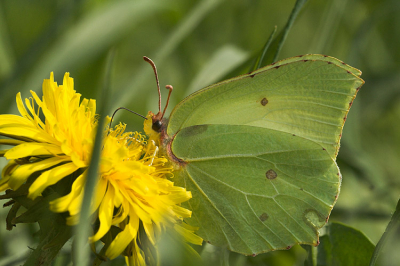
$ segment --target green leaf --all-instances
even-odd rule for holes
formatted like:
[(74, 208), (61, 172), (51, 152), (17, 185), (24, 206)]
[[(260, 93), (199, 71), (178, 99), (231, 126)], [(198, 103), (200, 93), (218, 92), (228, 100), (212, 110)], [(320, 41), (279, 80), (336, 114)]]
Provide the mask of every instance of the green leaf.
[(24, 266), (51, 265), (52, 261), (58, 254), (60, 250), (64, 245), (71, 237), (71, 227), (67, 225), (63, 216), (59, 214), (55, 214), (48, 210), (48, 212), (43, 216), (44, 218), (38, 221), (40, 227), (39, 236), (39, 244), (35, 248), (32, 253), (30, 253), (28, 258), (24, 264)]
[(379, 257), (381, 255), (386, 251), (386, 256), (381, 257), (382, 265), (391, 265), (395, 261), (399, 261), (398, 249), (400, 246), (398, 241), (400, 234), (400, 199), (397, 204), (396, 209), (384, 233), (376, 246), (374, 251), (369, 265), (372, 266), (376, 265)]
[[(48, 193), (45, 197), (44, 195), (32, 200), (26, 197), (29, 185), (25, 184), (15, 191), (10, 190), (7, 194), (3, 195), (3, 197), (8, 196), (14, 198), (16, 202), (14, 203), (13, 208), (7, 217), (7, 224), (9, 231), (14, 227), (8, 227), (10, 226), (22, 223), (33, 223), (38, 222), (39, 227), (38, 236), (38, 243), (27, 256), (24, 266), (51, 265), (52, 261), (58, 254), (60, 250), (73, 234), (70, 226), (66, 225), (65, 217), (61, 214), (55, 213), (49, 210), (49, 203), (58, 196), (56, 193)], [(17, 217), (16, 214), (13, 210), (15, 208), (18, 210), (21, 205), (28, 209)]]
[(327, 228), (327, 234), (320, 238), (321, 242), (318, 248), (318, 265), (335, 266), (346, 266), (350, 265), (355, 266), (363, 266), (368, 265), (374, 249), (374, 245), (363, 233), (358, 230), (340, 223), (331, 223)]

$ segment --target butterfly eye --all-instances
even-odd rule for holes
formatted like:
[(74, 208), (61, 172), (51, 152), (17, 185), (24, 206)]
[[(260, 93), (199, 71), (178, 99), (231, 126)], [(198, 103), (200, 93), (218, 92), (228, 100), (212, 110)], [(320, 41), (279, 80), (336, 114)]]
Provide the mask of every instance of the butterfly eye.
[(155, 120), (157, 121), (153, 122), (152, 127), (153, 130), (157, 132), (158, 132), (160, 131), (162, 126), (162, 122), (159, 120)]

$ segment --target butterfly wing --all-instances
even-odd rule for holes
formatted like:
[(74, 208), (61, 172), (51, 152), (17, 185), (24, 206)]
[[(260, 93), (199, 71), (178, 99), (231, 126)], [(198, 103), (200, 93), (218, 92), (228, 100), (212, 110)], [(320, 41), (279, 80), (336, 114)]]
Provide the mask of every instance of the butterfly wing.
[(317, 243), (318, 237), (317, 229), (325, 224), (339, 191), (340, 180), (338, 168), (326, 151), (318, 144), (298, 136), (276, 130), (258, 127), (238, 125), (201, 125), (184, 128), (178, 132), (171, 148), (175, 155), (187, 163), (182, 169), (176, 172), (174, 179), (176, 185), (186, 187), (194, 196), (188, 203), (188, 207), (193, 210), (192, 217), (186, 222), (201, 229), (197, 233), (210, 243), (220, 246), (226, 246), (231, 250), (248, 255), (290, 247), (297, 243)]
[(357, 90), (364, 82), (359, 78), (360, 72), (335, 59), (316, 54), (284, 60), (255, 72), (213, 85), (189, 96), (172, 111), (166, 133), (173, 139), (168, 145), (171, 152), (180, 162), (174, 180), (177, 185), (183, 186), (193, 193), (193, 198), (187, 203), (194, 213), (187, 221), (190, 225), (200, 226), (199, 235), (212, 244), (227, 246), (230, 250), (249, 255), (289, 247), (297, 243), (317, 244), (319, 230), (326, 222), (339, 193), (340, 183), (340, 173), (335, 162), (344, 121)]
[(327, 149), (332, 158), (336, 158), (339, 145), (340, 136), (347, 113), (358, 89), (364, 82), (358, 76), (362, 73), (334, 58), (318, 55), (308, 55), (301, 57), (296, 57), (280, 61), (275, 64), (260, 69), (250, 74), (241, 76), (212, 85), (189, 96), (177, 105), (171, 113), (167, 133), (170, 137), (183, 128), (203, 124), (222, 124), (255, 126), (273, 129), (298, 135), (317, 142)]

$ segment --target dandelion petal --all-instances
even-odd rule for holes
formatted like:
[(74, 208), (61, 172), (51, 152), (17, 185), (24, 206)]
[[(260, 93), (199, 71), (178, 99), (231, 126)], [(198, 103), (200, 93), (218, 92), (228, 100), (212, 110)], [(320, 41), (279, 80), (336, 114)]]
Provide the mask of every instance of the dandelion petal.
[(32, 184), (29, 189), (29, 197), (33, 199), (34, 199), (42, 193), (44, 189), (48, 188), (47, 187), (56, 183), (63, 178), (71, 174), (77, 170), (80, 169), (73, 164), (74, 163), (68, 163), (63, 165), (62, 165), (45, 172), (38, 177)]
[(131, 216), (130, 222), (127, 224), (123, 231), (119, 233), (111, 243), (109, 247), (106, 252), (106, 256), (112, 259), (116, 257), (124, 251), (124, 250), (132, 240), (136, 237), (138, 228), (139, 226), (139, 220), (138, 218), (134, 219), (135, 218)]
[(108, 189), (99, 208), (99, 212), (98, 216), (100, 221), (100, 226), (97, 232), (94, 236), (90, 238), (90, 241), (96, 241), (100, 239), (107, 233), (111, 226), (111, 224), (113, 213), (114, 207), (114, 203), (113, 199), (115, 194), (114, 192), (114, 188), (112, 186), (108, 186)]
[(11, 175), (9, 182), (10, 187), (14, 190), (18, 189), (29, 177), (31, 175), (35, 172), (41, 171), (47, 169), (56, 165), (70, 160), (66, 157), (53, 157), (48, 159), (47, 159), (33, 163), (25, 164), (18, 167)]
[(8, 159), (14, 159), (26, 157), (49, 155), (50, 156), (56, 155), (62, 153), (60, 147), (53, 144), (43, 143), (29, 142), (27, 143), (21, 144), (9, 150), (5, 153), (5, 157)]

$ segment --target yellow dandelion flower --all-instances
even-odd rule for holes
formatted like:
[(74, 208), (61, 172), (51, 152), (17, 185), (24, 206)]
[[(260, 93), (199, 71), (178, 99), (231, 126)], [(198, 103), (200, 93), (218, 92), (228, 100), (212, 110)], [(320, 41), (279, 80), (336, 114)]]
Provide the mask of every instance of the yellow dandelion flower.
[[(45, 79), (43, 83), (43, 96), (42, 100), (31, 90), (32, 98), (25, 100), (25, 108), (19, 92), (17, 96), (17, 105), (21, 116), (15, 115), (0, 115), (0, 135), (5, 136), (12, 139), (1, 139), (0, 144), (16, 146), (2, 153), (10, 161), (3, 171), (2, 179), (0, 183), (0, 192), (10, 188), (16, 191), (33, 173), (41, 172), (40, 176), (32, 183), (29, 189), (29, 197), (33, 199), (40, 195), (47, 187), (56, 183), (65, 177), (81, 169), (87, 168), (90, 160), (90, 153), (92, 149), (94, 136), (97, 123), (95, 112), (96, 108), (95, 100), (80, 99), (80, 94), (75, 92), (73, 88), (73, 79), (69, 77), (69, 72), (64, 75), (63, 85), (58, 86), (52, 72), (49, 79)], [(44, 123), (40, 116), (40, 110), (45, 118)]]
[[(176, 187), (168, 177), (172, 177), (172, 170), (166, 158), (159, 156), (157, 143), (151, 139), (146, 141), (144, 136), (136, 132), (125, 132), (125, 125), (120, 124), (105, 134), (100, 162), (99, 178), (91, 206), (91, 214), (97, 219), (99, 226), (89, 240), (93, 243), (99, 240), (105, 241), (107, 234), (108, 246), (105, 254), (110, 260), (121, 254), (126, 256), (127, 265), (145, 265), (150, 259), (143, 244), (146, 241), (150, 243), (156, 254), (153, 262), (157, 262), (157, 243), (163, 231), (172, 229), (184, 237), (187, 242), (201, 245), (202, 239), (193, 233), (196, 229), (184, 223), (183, 219), (191, 216), (191, 212), (179, 205), (191, 198), (191, 193), (180, 187)], [(16, 190), (24, 183), (30, 184), (28, 196), (33, 199), (41, 195), (46, 188), (73, 174), (73, 181), (67, 193), (50, 202), (50, 210), (57, 213), (68, 212), (67, 224), (72, 225), (77, 224), (84, 192), (84, 186), (97, 124), (95, 112), (95, 101), (84, 99), (80, 104), (80, 95), (73, 90), (73, 81), (67, 73), (64, 78), (63, 85), (57, 86), (53, 79), (53, 75), (43, 83), (43, 97), (42, 101), (33, 91), (31, 101), (25, 100), (26, 109), (23, 104), (19, 93), (17, 97), (17, 103), (21, 115), (0, 115), (0, 134), (10, 139), (0, 139), (0, 144), (16, 146), (0, 153), (10, 161), (3, 170), (0, 186), (1, 191), (8, 189)], [(27, 180), (35, 173), (40, 173), (31, 184)], [(42, 111), (45, 121), (40, 119), (40, 111)], [(35, 101), (39, 108), (35, 108)]]
[[(173, 186), (173, 182), (164, 177), (171, 174), (172, 168), (166, 166), (167, 160), (162, 157), (158, 157), (158, 147), (152, 142), (146, 143), (142, 134), (129, 132), (124, 133), (125, 125), (119, 125), (105, 138), (100, 165), (100, 177), (95, 193), (96, 197), (92, 205), (92, 213), (97, 210), (100, 225), (96, 233), (89, 240), (93, 242), (98, 241), (110, 231), (111, 226), (118, 226), (122, 231), (114, 238), (106, 252), (106, 256), (112, 259), (123, 253), (130, 244), (130, 257), (130, 261), (135, 261), (134, 265), (140, 265), (145, 262), (143, 252), (138, 245), (138, 238), (139, 224), (143, 227), (151, 243), (155, 245), (162, 231), (169, 227), (173, 228), (191, 242), (197, 244), (201, 244), (202, 239), (193, 234), (193, 229), (187, 230), (184, 226), (176, 224), (191, 215), (190, 211), (177, 205), (191, 198), (191, 193), (180, 187)], [(72, 223), (78, 220), (75, 216), (79, 213), (79, 206), (73, 201), (81, 201), (83, 197), (83, 180), (77, 179), (72, 186), (72, 191), (67, 195), (52, 202), (50, 206), (51, 210), (58, 212), (69, 211)]]

